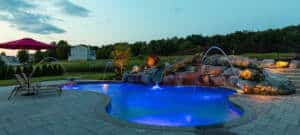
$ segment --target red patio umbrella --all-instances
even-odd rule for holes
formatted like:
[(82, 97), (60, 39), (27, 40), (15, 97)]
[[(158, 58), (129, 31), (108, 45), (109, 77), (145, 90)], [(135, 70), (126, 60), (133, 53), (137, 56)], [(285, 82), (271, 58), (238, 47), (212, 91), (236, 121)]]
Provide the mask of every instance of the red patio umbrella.
[(33, 50), (50, 49), (55, 48), (56, 46), (45, 43), (31, 39), (32, 38), (26, 38), (18, 40), (17, 40), (4, 43), (0, 43), (0, 48), (7, 49), (18, 49)]

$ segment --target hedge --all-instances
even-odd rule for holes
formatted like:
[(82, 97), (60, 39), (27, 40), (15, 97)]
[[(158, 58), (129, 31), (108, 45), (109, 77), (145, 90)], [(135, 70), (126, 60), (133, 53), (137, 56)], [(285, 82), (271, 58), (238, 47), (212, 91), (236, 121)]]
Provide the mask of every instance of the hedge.
[(52, 76), (63, 75), (65, 72), (64, 68), (59, 64), (42, 64), (44, 65), (35, 66), (33, 67), (32, 65), (16, 66), (0, 66), (0, 80), (9, 79), (10, 79), (14, 78), (14, 74), (18, 74), (23, 73), (27, 74), (28, 76), (33, 72), (31, 71), (35, 70), (33, 76), (34, 77), (48, 76)]

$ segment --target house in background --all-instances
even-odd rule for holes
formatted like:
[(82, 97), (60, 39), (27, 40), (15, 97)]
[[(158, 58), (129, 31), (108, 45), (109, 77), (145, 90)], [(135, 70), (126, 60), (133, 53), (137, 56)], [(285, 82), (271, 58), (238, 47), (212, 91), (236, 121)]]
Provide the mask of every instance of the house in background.
[(81, 45), (72, 47), (71, 46), (70, 55), (68, 58), (68, 61), (83, 60), (96, 60), (96, 54), (95, 50), (94, 50), (87, 46)]
[(0, 58), (6, 65), (11, 66), (17, 66), (21, 65), (18, 58), (14, 56), (0, 56)]

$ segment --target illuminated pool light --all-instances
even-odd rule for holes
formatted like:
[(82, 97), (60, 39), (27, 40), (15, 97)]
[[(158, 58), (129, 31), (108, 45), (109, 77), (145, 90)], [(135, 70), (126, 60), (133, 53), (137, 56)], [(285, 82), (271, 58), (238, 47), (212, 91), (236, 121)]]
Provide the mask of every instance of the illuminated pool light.
[(102, 84), (102, 87), (103, 93), (107, 93), (108, 91), (109, 85), (107, 84)]

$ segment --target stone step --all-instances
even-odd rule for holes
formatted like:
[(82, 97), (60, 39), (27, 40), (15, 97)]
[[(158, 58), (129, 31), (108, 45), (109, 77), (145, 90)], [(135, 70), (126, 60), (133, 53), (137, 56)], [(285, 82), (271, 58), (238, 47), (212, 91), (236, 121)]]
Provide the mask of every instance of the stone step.
[(300, 81), (291, 81), (295, 84), (299, 84), (300, 86)]
[(286, 77), (289, 78), (291, 80), (295, 80), (296, 81), (300, 80), (300, 77)]
[(300, 75), (300, 72), (292, 72), (282, 73), (282, 72), (278, 74), (292, 75)]
[(292, 73), (280, 73), (278, 74), (285, 75), (296, 75), (300, 76), (300, 71), (299, 73), (295, 73), (291, 72)]
[(277, 70), (300, 70), (300, 68), (266, 68), (264, 69)]
[(300, 87), (300, 81), (297, 81), (291, 80), (292, 83), (296, 85), (299, 85)]
[(299, 84), (300, 86), (300, 80), (289, 80), (296, 84)]
[(269, 72), (274, 73), (286, 75), (300, 75), (300, 72), (280, 72), (276, 71), (276, 72), (271, 71)]
[(281, 74), (281, 75), (293, 77), (300, 77), (300, 74)]
[(275, 72), (289, 73), (292, 72), (299, 73), (300, 71), (300, 69), (267, 69), (268, 71)]
[(300, 88), (300, 84), (298, 83), (293, 82), (295, 86)]

